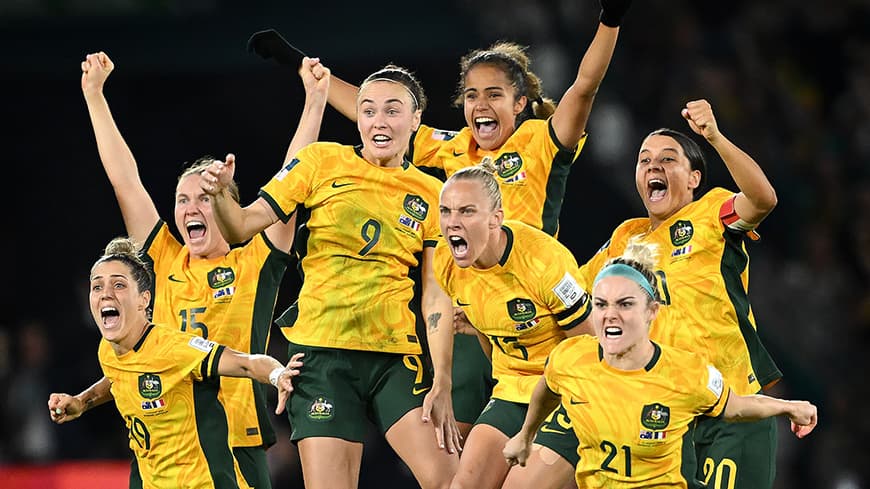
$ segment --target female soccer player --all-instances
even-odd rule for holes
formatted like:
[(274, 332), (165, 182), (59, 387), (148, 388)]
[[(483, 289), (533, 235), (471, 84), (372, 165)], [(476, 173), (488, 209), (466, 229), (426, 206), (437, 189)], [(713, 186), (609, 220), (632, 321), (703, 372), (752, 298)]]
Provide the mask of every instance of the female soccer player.
[[(244, 241), (279, 220), (286, 221), (300, 203), (309, 211), (307, 251), (301, 263), (305, 279), (298, 300), (298, 316), (291, 327), (282, 328), (293, 352), (306, 352), (307, 362), (289, 407), (292, 439), (298, 443), (306, 488), (357, 487), (367, 418), (375, 423), (424, 488), (447, 487), (458, 465), (458, 439), (450, 397), (451, 378), (452, 310), (449, 300), (434, 281), (431, 260), (439, 233), (435, 209), (440, 182), (420, 172), (404, 158), (410, 136), (419, 124), (423, 91), (410, 73), (400, 67), (389, 66), (370, 75), (361, 86), (357, 99), (358, 127), (363, 145), (356, 147), (321, 142), (307, 146), (261, 190), (259, 199), (243, 209), (225, 189), (234, 171), (233, 161), (214, 163), (201, 181), (204, 190), (213, 196), (215, 216), (222, 233), (232, 242)], [(434, 380), (430, 378), (421, 358), (420, 341), (415, 332), (415, 313), (409, 306), (414, 294), (408, 270), (422, 265), (422, 305), (434, 367)]]
[[(197, 334), (240, 351), (255, 353), (265, 353), (279, 284), (291, 259), (289, 252), (294, 236), (294, 222), (275, 224), (256, 236), (243, 246), (232, 249), (217, 229), (212, 213), (210, 197), (200, 189), (201, 173), (213, 160), (205, 157), (183, 171), (176, 186), (175, 225), (183, 240), (179, 242), (159, 215), (156, 206), (141, 181), (136, 161), (116, 125), (103, 92), (104, 85), (115, 66), (105, 53), (88, 54), (82, 65), (82, 88), (93, 126), (101, 161), (118, 199), (127, 232), (152, 262), (155, 274), (154, 321)], [(275, 443), (275, 434), (268, 419), (263, 388), (247, 379), (226, 379), (221, 382), (220, 398), (226, 407), (230, 421), (230, 438), (234, 453), (249, 484), (260, 489), (272, 487), (265, 449)], [(287, 161), (300, 147), (317, 140), (329, 83), (329, 72), (317, 60), (305, 59), (299, 71), (306, 90), (305, 109), (287, 153)], [(70, 401), (74, 404), (65, 408), (66, 415), (55, 419), (58, 424), (75, 419), (85, 410), (112, 399), (107, 379), (103, 379)], [(238, 191), (233, 183), (231, 193), (238, 200)]]
[[(722, 188), (713, 188), (696, 200), (706, 176), (706, 164), (700, 147), (688, 136), (670, 129), (655, 130), (642, 141), (636, 167), (635, 182), (649, 217), (627, 220), (615, 229), (608, 243), (581, 269), (585, 280), (590, 281), (608, 259), (621, 255), (630, 237), (641, 234), (646, 242), (657, 244), (663, 254), (656, 270), (663, 305), (650, 333), (654, 341), (681, 349), (703, 353), (721, 373), (736, 395), (755, 395), (782, 376), (759, 338), (748, 297), (748, 256), (745, 245), (749, 237), (757, 238), (755, 228), (777, 203), (775, 191), (757, 163), (720, 132), (710, 104), (704, 99), (688, 102), (681, 112), (692, 130), (705, 138), (723, 161), (739, 189), (738, 194)], [(701, 420), (695, 434), (695, 443), (699, 464), (699, 479), (729, 488), (771, 488), (775, 474), (776, 423), (772, 418), (735, 425), (710, 416)]]
[[(495, 167), (486, 164), (460, 169), (449, 178), (442, 189), (440, 203), (441, 231), (445, 241), (435, 249), (435, 269), (440, 285), (463, 310), (470, 321), (489, 343), (484, 348), (491, 352), (493, 376), (497, 381), (490, 401), (477, 420), (468, 437), (452, 488), (501, 488), (510, 468), (499, 455), (509, 437), (519, 429), (533, 389), (543, 371), (547, 354), (569, 334), (574, 334), (589, 311), (588, 298), (583, 286), (577, 279), (578, 267), (573, 255), (554, 238), (539, 230), (517, 221), (505, 221), (498, 182), (493, 174)], [(573, 458), (577, 447), (576, 437), (570, 432), (539, 432), (537, 442), (565, 458)], [(546, 486), (550, 482), (545, 473), (536, 483)]]
[(509, 464), (524, 464), (530, 452), (532, 439), (545, 416), (560, 402), (567, 410), (580, 443), (576, 480), (579, 487), (617, 487), (634, 488), (671, 487), (694, 488), (707, 487), (695, 478), (695, 459), (692, 447), (692, 426), (697, 416), (718, 417), (728, 421), (751, 421), (783, 414), (790, 418), (794, 432), (800, 439), (811, 432), (817, 423), (817, 407), (805, 401), (786, 401), (761, 395), (742, 396), (733, 391), (732, 386), (704, 355), (684, 351), (649, 340), (650, 325), (660, 309), (653, 255), (655, 246), (628, 244), (623, 256), (608, 261), (594, 279), (592, 325), (597, 338), (585, 336), (565, 340), (551, 352), (544, 375), (537, 384), (522, 429), (505, 447), (504, 455)]
[[(439, 130), (423, 124), (414, 135), (409, 156), (415, 165), (443, 170), (447, 176), (464, 167), (477, 164), (486, 157), (491, 157), (497, 166), (496, 177), (503, 195), (505, 220), (517, 220), (556, 236), (568, 173), (585, 144), (587, 123), (597, 91), (606, 73), (616, 45), (620, 24), (630, 5), (631, 0), (601, 0), (600, 26), (582, 58), (575, 81), (562, 96), (557, 106), (543, 95), (540, 79), (529, 69), (530, 61), (523, 48), (513, 43), (499, 42), (487, 49), (472, 51), (462, 59), (456, 104), (462, 107), (467, 125), (458, 132)], [(347, 117), (355, 120), (355, 86), (334, 77), (329, 92), (329, 103)], [(458, 420), (469, 422), (462, 428), (466, 433), (481, 407), (474, 400), (487, 398), (475, 392), (455, 390), (454, 394)], [(479, 384), (479, 375), (490, 376), (486, 364), (476, 361), (457, 364), (454, 374), (454, 386)], [(455, 357), (475, 359), (481, 356), (459, 336)], [(567, 475), (572, 473), (574, 460), (570, 460)], [(459, 313), (458, 324), (466, 321)]]
[[(275, 385), (278, 389), (277, 413), (282, 412), (292, 389), (291, 378), (299, 373), (301, 354), (293, 356), (286, 368), (273, 358), (262, 354), (245, 354), (196, 335), (179, 331), (174, 326), (152, 323), (149, 316), (152, 283), (151, 272), (137, 254), (137, 250), (130, 238), (115, 238), (91, 269), (89, 302), (91, 313), (103, 338), (99, 347), (100, 364), (109, 382), (116, 406), (128, 426), (131, 450), (136, 454), (131, 467), (130, 487), (189, 488), (248, 488), (229, 444), (228, 419), (218, 396), (220, 384), (218, 376), (241, 377)], [(66, 394), (52, 394), (48, 404), (53, 416), (64, 416), (62, 401), (70, 399)]]

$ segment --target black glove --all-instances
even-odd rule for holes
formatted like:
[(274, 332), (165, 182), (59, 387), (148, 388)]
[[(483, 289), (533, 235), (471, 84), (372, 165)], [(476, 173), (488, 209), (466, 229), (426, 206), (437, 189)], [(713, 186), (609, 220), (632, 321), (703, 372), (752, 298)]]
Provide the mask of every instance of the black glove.
[(618, 27), (621, 23), (623, 18), (631, 3), (631, 0), (601, 0), (602, 9), (599, 18), (601, 23), (609, 27)]
[(296, 47), (291, 44), (276, 31), (273, 29), (267, 29), (253, 34), (249, 39), (247, 43), (247, 50), (251, 53), (255, 53), (264, 59), (273, 59), (279, 64), (288, 66), (294, 69), (298, 69), (306, 55)]

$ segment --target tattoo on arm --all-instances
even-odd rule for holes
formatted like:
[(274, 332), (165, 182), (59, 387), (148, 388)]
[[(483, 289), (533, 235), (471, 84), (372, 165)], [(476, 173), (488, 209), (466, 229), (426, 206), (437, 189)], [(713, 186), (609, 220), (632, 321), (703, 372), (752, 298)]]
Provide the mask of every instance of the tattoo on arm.
[(435, 312), (437, 313), (430, 314), (427, 319), (428, 329), (431, 332), (436, 332), (438, 328), (438, 323), (441, 317), (441, 312)]

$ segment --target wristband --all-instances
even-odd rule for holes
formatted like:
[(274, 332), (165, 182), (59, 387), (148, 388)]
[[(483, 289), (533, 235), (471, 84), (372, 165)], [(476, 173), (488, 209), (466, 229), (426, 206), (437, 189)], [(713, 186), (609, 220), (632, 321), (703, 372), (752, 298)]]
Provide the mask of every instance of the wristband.
[(271, 384), (277, 388), (278, 386), (278, 380), (280, 376), (283, 372), (285, 370), (284, 367), (277, 367), (273, 369), (269, 375), (269, 380)]

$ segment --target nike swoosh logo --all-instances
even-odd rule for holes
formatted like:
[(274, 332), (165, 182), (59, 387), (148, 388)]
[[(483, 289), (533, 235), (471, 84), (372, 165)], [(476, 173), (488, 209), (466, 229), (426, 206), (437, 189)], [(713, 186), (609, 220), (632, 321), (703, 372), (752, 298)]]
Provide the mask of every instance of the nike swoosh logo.
[(453, 152), (453, 156), (455, 157), (459, 157), (465, 154), (465, 152), (461, 152), (457, 153), (454, 149)]
[(174, 274), (170, 274), (168, 277), (169, 280), (173, 282), (181, 283), (185, 283), (186, 281), (175, 278)]
[(423, 388), (413, 388), (412, 391), (413, 395), (418, 395), (429, 390), (432, 387), (425, 387)]
[(472, 304), (468, 303), (463, 303), (461, 300), (457, 299), (457, 305), (462, 306), (469, 306)]
[(331, 185), (333, 189), (334, 188), (340, 188), (346, 186), (353, 185), (353, 183), (344, 183), (340, 184), (336, 182), (338, 181), (333, 181)]
[(541, 426), (540, 431), (547, 433), (561, 434), (565, 436), (566, 432), (549, 428), (546, 426)]
[(576, 401), (572, 398), (571, 400), (570, 398), (570, 404), (573, 405), (578, 405), (587, 404), (590, 402), (588, 401)]

